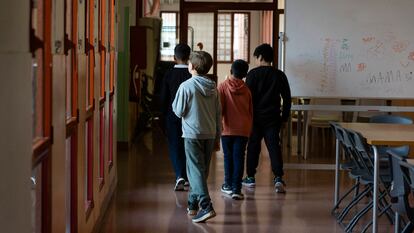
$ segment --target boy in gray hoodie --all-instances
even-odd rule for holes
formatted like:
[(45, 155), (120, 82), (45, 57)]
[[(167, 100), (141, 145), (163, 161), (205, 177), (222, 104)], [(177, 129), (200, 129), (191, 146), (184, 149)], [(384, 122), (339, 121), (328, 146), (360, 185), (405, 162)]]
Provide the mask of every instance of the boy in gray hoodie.
[(211, 55), (203, 51), (199, 51), (191, 53), (188, 70), (193, 76), (180, 85), (172, 105), (173, 112), (182, 119), (182, 128), (185, 148), (187, 167), (187, 173), (190, 184), (190, 190), (188, 198), (188, 215), (195, 215), (192, 219), (193, 222), (203, 222), (216, 215), (212, 205), (208, 190), (207, 183), (211, 158), (214, 148), (215, 142), (219, 140), (221, 131), (221, 109), (219, 97), (215, 82), (205, 76), (211, 68), (213, 62)]

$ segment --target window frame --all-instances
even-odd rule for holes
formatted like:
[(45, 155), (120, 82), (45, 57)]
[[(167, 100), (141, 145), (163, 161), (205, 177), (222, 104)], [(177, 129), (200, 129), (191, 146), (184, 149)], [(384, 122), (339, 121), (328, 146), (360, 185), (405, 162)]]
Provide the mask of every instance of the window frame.
[[(47, 233), (51, 232), (51, 155), (52, 157), (51, 148), (53, 141), (52, 110), (52, 67), (48, 64), (52, 63), (51, 43), (52, 5), (52, 0), (38, 0), (37, 5), (42, 7), (41, 15), (32, 16), (34, 13), (38, 13), (34, 5), (34, 1), (30, 1), (30, 13), (29, 22), (30, 32), (30, 51), (34, 59), (36, 54), (41, 54), (41, 66), (37, 68), (42, 70), (39, 78), (43, 78), (41, 81), (43, 85), (41, 91), (40, 95), (42, 106), (38, 109), (34, 109), (34, 111), (40, 110), (41, 114), (42, 130), (40, 137), (33, 135), (32, 146), (32, 170), (36, 169), (39, 166), (41, 166), (40, 188), (41, 196), (39, 197), (41, 202), (40, 221), (40, 230)], [(33, 17), (36, 17), (38, 20), (35, 29), (33, 26)], [(42, 39), (36, 36), (36, 31), (40, 31)], [(32, 101), (36, 101), (37, 97), (36, 97)], [(36, 228), (38, 226), (32, 226)]]
[[(231, 39), (230, 37), (231, 45), (231, 53), (230, 55), (231, 59), (230, 61), (220, 60), (219, 59), (217, 54), (217, 63), (220, 64), (226, 64), (233, 63), (235, 59), (234, 58), (234, 37), (235, 39), (234, 30), (234, 15), (237, 14), (246, 14), (248, 18), (248, 36), (247, 41), (248, 39), (247, 46), (247, 58), (246, 62), (250, 64), (250, 55), (251, 25), (251, 16), (250, 12), (242, 11), (234, 11), (230, 12), (218, 12), (217, 15), (218, 16), (222, 14), (225, 15), (231, 14), (231, 26), (230, 24), (231, 32)], [(217, 36), (217, 52), (218, 54), (219, 46), (219, 36)], [(219, 27), (218, 20), (219, 17), (217, 17), (217, 23), (218, 27)], [(219, 28), (217, 28), (217, 32), (218, 32)]]

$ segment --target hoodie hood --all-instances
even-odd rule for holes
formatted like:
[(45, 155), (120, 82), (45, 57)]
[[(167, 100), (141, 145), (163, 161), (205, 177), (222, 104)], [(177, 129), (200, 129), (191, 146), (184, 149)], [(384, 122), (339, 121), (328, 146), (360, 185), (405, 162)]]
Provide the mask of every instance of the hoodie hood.
[(238, 95), (244, 94), (247, 90), (248, 91), (243, 80), (234, 78), (228, 78), (227, 81), (227, 85), (231, 93)]
[(215, 82), (207, 78), (199, 76), (193, 76), (192, 78), (195, 84), (196, 88), (196, 90), (200, 92), (204, 96), (211, 96), (217, 93), (216, 84)]

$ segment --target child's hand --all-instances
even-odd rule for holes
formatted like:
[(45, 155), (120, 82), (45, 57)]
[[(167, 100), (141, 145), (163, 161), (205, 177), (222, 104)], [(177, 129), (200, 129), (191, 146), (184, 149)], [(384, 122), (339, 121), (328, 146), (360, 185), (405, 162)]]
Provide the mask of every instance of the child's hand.
[(220, 139), (215, 139), (214, 150), (215, 151), (220, 151)]

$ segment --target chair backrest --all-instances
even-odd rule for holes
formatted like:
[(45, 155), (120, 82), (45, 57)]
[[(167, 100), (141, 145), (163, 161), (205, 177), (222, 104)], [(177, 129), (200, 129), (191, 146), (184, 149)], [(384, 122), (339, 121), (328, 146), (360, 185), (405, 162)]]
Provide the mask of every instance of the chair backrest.
[[(309, 111), (308, 115), (310, 119), (315, 118), (321, 118), (322, 120), (327, 119), (327, 121), (340, 121), (342, 118), (342, 113), (339, 111)], [(341, 103), (340, 99), (334, 98), (314, 98), (310, 99), (310, 104), (317, 105), (341, 105)]]
[(362, 141), (362, 137), (356, 132), (352, 130), (342, 128), (344, 133), (344, 139), (345, 143), (349, 149), (350, 155), (353, 160), (354, 164), (360, 169), (368, 170), (366, 171), (371, 173), (371, 169), (372, 165), (367, 164), (366, 157), (368, 157), (365, 147)]
[[(385, 123), (404, 124), (413, 124), (413, 120), (407, 117), (395, 115), (375, 115), (377, 116), (372, 116), (369, 121), (371, 123)], [(378, 152), (381, 154), (385, 154), (387, 150), (390, 150), (395, 153), (401, 156), (408, 156), (409, 152), (409, 146), (391, 147), (387, 147), (383, 146), (385, 147), (378, 147)]]
[(404, 184), (404, 175), (400, 165), (400, 162), (407, 161), (404, 157), (397, 154), (391, 151), (387, 151), (389, 157), (392, 180), (392, 184), (390, 192), (391, 197), (396, 197), (406, 195), (409, 191), (405, 185)]
[[(414, 190), (414, 165), (410, 164), (406, 161), (400, 161), (400, 165), (403, 175), (404, 180), (404, 184), (409, 188), (411, 192)], [(410, 221), (413, 222), (414, 220), (414, 209), (410, 204), (407, 195), (402, 200), (401, 198), (398, 200), (404, 203), (404, 209), (407, 216)]]
[(330, 125), (335, 135), (338, 140), (340, 145), (343, 149), (345, 153), (345, 155), (344, 153), (346, 159), (351, 159), (349, 154), (350, 152), (351, 144), (343, 128), (336, 122), (329, 122)]
[(408, 213), (412, 214), (413, 210), (410, 206), (408, 199), (408, 195), (410, 194), (410, 190), (409, 183), (412, 180), (404, 177), (409, 174), (408, 168), (404, 168), (405, 173), (401, 164), (406, 162), (405, 158), (401, 156), (390, 151), (388, 151), (388, 155), (390, 162), (390, 167), (392, 179), (391, 187), (389, 193), (391, 197), (391, 202), (394, 210), (400, 214), (408, 214)]
[(413, 124), (413, 120), (407, 117), (395, 115), (375, 115), (370, 118), (370, 123), (386, 123), (403, 124)]
[(411, 164), (404, 160), (402, 161), (399, 162), (399, 163), (401, 167), (402, 173), (403, 171), (404, 176), (403, 176), (408, 183), (409, 187), (414, 190), (414, 165)]

